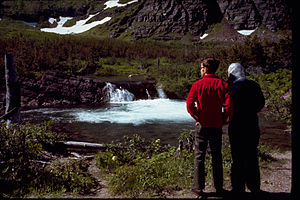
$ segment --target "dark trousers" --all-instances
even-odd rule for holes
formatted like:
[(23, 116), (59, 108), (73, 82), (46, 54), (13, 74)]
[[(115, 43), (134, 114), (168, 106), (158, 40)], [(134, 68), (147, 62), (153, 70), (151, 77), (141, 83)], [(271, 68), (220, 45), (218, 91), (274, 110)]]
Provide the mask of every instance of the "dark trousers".
[(194, 163), (194, 184), (193, 189), (199, 190), (203, 190), (205, 187), (205, 160), (206, 152), (208, 144), (209, 144), (211, 150), (212, 160), (213, 175), (214, 185), (217, 191), (218, 190), (223, 188), (223, 177), (222, 154), (221, 150), (222, 146), (222, 128), (204, 128), (197, 125), (195, 136), (195, 147), (194, 156), (195, 154)]
[(257, 149), (259, 141), (259, 127), (254, 128), (245, 128), (229, 126), (229, 136), (231, 147), (232, 161), (231, 174), (231, 178), (232, 190), (238, 192), (244, 192), (246, 184), (250, 192), (256, 192), (260, 190), (260, 174), (258, 158), (258, 149)]

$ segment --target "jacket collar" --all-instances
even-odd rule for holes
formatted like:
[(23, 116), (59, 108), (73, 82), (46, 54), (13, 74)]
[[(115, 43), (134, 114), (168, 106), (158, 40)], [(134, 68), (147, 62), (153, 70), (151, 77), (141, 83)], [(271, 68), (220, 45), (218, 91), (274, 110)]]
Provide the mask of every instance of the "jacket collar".
[(203, 78), (218, 78), (218, 76), (214, 74), (206, 74), (206, 76), (205, 74)]

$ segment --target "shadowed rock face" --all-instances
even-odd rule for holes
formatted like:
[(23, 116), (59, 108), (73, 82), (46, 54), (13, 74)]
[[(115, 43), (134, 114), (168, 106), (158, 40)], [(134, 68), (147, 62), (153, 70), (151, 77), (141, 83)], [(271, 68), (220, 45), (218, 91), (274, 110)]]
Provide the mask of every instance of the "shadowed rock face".
[(288, 1), (280, 0), (262, 1), (264, 0), (248, 0), (250, 1), (242, 0), (230, 0), (232, 1), (224, 0), (217, 0), (218, 3), (223, 16), (229, 21), (233, 24), (235, 29), (254, 29), (258, 27), (261, 23), (271, 30), (287, 29), (291, 29), (291, 17), (292, 15), (291, 10), (291, 6)]
[[(105, 26), (110, 32), (110, 37), (116, 38), (125, 32), (135, 39), (151, 37), (164, 40), (175, 39), (181, 39), (183, 35), (188, 33), (193, 36), (197, 36), (201, 35), (212, 25), (221, 22), (224, 18), (236, 29), (254, 29), (263, 24), (268, 28), (274, 31), (282, 29), (291, 29), (292, 7), (290, 2), (285, 0), (204, 0), (142, 0), (121, 8), (103, 10), (105, 1), (75, 1), (71, 4), (65, 3), (49, 3), (49, 1), (36, 1), (33, 6), (29, 6), (31, 1), (27, 0), (23, 0), (23, 6), (20, 10), (20, 5), (15, 1), (2, 1), (0, 4), (0, 17), (7, 16), (18, 18), (29, 19), (35, 21), (46, 20), (50, 17), (68, 16), (79, 17), (92, 13), (101, 13), (101, 17), (109, 16), (113, 19)], [(19, 12), (11, 12), (16, 9)]]
[[(50, 70), (45, 72), (45, 73), (41, 79), (37, 81), (29, 78), (20, 78), (21, 88), (21, 99), (22, 107), (60, 106), (62, 105), (66, 106), (79, 105), (103, 105), (109, 101), (109, 96), (105, 90), (106, 82), (101, 80), (72, 75), (55, 70), (51, 71)], [(136, 100), (139, 99), (148, 99), (148, 94), (153, 98), (158, 97), (156, 86), (157, 81), (151, 80), (146, 80), (142, 81), (118, 81), (110, 82), (118, 88), (126, 89), (134, 95)], [(0, 110), (3, 110), (5, 105), (5, 88), (0, 88)]]
[(188, 32), (193, 35), (197, 35), (202, 34), (207, 29), (209, 25), (220, 22), (222, 18), (222, 15), (219, 8), (217, 3), (215, 1), (191, 0), (182, 1), (168, 0), (165, 1), (161, 0), (156, 0), (152, 1), (143, 1), (141, 8), (137, 14), (132, 22), (132, 26), (139, 26), (134, 32), (135, 37), (148, 37), (155, 33), (159, 34), (166, 35), (170, 33), (176, 33), (183, 34)]
[(160, 34), (160, 37), (173, 37), (169, 34), (176, 33), (182, 34), (189, 33), (194, 36), (202, 35), (209, 26), (220, 22), (224, 17), (236, 29), (254, 29), (263, 24), (269, 29), (274, 30), (290, 28), (291, 20), (291, 9), (287, 3), (283, 0), (275, 1), (249, 0), (248, 1), (242, 0), (187, 0), (183, 1), (173, 0), (148, 0), (146, 1), (142, 1), (140, 8), (129, 24), (132, 30), (133, 34), (137, 39), (140, 37), (149, 37), (155, 34)]

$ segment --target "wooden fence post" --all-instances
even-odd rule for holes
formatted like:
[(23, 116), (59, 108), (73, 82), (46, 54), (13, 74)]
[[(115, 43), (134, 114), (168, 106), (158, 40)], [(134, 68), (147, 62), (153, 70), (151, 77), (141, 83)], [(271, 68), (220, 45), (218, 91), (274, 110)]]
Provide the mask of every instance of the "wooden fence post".
[(10, 123), (20, 123), (21, 121), (20, 115), (21, 99), (20, 90), (20, 86), (17, 73), (16, 68), (14, 64), (14, 58), (12, 53), (6, 53), (5, 56), (5, 69), (6, 89), (6, 104), (5, 115), (2, 117), (7, 120), (7, 125), (8, 127)]

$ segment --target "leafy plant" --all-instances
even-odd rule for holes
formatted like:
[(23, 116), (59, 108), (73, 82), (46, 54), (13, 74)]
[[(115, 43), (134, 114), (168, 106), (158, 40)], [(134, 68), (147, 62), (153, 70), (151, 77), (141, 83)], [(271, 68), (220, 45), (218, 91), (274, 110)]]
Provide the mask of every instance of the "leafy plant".
[[(56, 160), (46, 167), (45, 172), (41, 173), (42, 177), (38, 180), (37, 179), (37, 183), (44, 187), (46, 191), (51, 192), (55, 191), (68, 192), (73, 192), (83, 194), (91, 192), (91, 190), (97, 187), (98, 183), (96, 179), (88, 172), (89, 165), (87, 161), (83, 159), (69, 159), (65, 160)], [(42, 191), (39, 188), (38, 191)]]
[(258, 75), (252, 74), (251, 78), (257, 81), (260, 85), (266, 100), (266, 107), (267, 109), (266, 116), (278, 120), (282, 120), (286, 121), (291, 126), (292, 113), (291, 115), (292, 97), (292, 71), (288, 69), (278, 69), (277, 71), (262, 75)]
[(0, 123), (0, 174), (0, 197), (24, 197), (35, 194), (42, 194), (64, 192), (68, 192), (85, 193), (89, 192), (94, 188), (98, 187), (98, 184), (96, 180), (88, 171), (89, 164), (85, 159), (71, 160), (61, 160), (57, 159), (52, 161), (44, 157), (46, 150), (54, 149), (53, 148), (56, 142), (64, 140), (65, 136), (61, 134), (56, 134), (51, 131), (51, 122), (45, 122), (41, 124), (33, 125), (28, 123), (19, 125), (13, 124), (8, 127), (7, 128), (5, 123)]
[(1, 186), (0, 193), (7, 192), (20, 188), (26, 188), (26, 185), (36, 178), (36, 168), (34, 160), (38, 160), (42, 159), (42, 152), (46, 149), (54, 145), (55, 142), (58, 141), (63, 140), (64, 136), (61, 134), (56, 134), (50, 131), (50, 122), (46, 122), (40, 125), (31, 125), (28, 123), (21, 125), (13, 124), (8, 127), (7, 128), (5, 123), (0, 123), (0, 161), (1, 159), (0, 168), (1, 172), (0, 183)]

